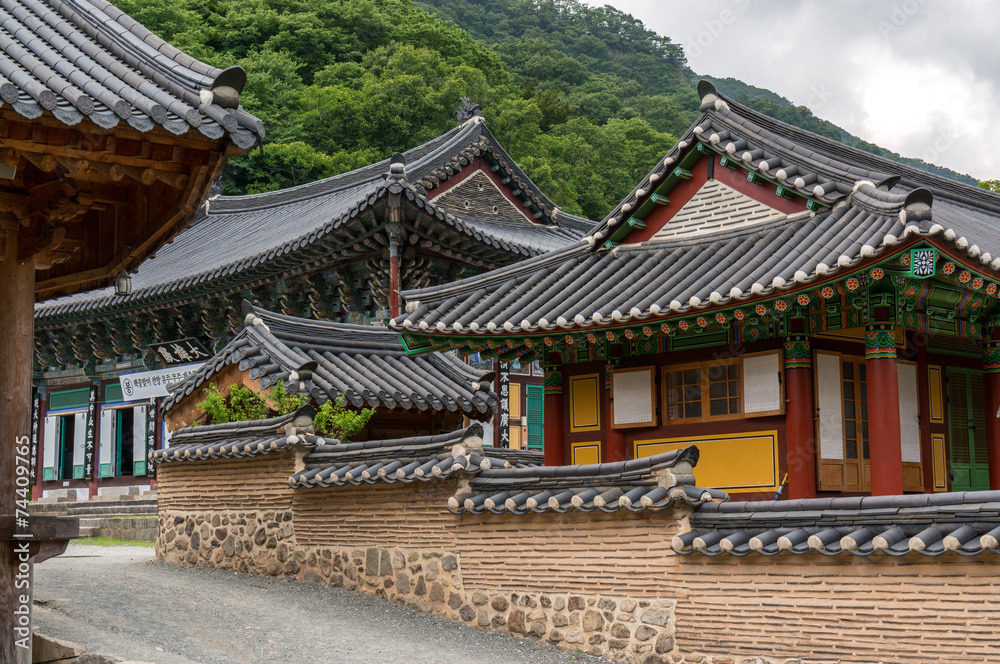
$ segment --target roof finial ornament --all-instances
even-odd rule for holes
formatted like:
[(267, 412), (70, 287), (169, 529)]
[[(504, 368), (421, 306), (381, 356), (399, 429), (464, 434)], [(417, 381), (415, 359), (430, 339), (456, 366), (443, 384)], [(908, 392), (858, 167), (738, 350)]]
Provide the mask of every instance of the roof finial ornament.
[(462, 104), (457, 113), (457, 118), (460, 123), (464, 124), (476, 117), (483, 118), (481, 104), (473, 104), (470, 99), (462, 96), (461, 101)]
[(403, 180), (406, 176), (406, 162), (405, 157), (402, 153), (398, 153), (393, 154), (390, 160), (388, 179), (391, 180)]

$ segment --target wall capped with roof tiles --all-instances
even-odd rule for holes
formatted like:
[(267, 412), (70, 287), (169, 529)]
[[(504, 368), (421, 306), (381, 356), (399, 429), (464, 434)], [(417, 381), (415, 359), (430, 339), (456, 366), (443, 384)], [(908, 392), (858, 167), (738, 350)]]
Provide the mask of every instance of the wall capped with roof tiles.
[(930, 559), (806, 555), (787, 558), (677, 556), (670, 547), (670, 539), (684, 526), (690, 508), (639, 512), (455, 516), (444, 507), (460, 486), (459, 479), (291, 490), (286, 483), (296, 464), (293, 455), (274, 454), (254, 459), (165, 464), (160, 469), (159, 558), (164, 561), (297, 578), (365, 592), (477, 626), (505, 631), (630, 664), (762, 664), (839, 662), (992, 661), (1000, 643), (993, 625), (1000, 603), (1000, 577), (996, 558), (948, 556)]

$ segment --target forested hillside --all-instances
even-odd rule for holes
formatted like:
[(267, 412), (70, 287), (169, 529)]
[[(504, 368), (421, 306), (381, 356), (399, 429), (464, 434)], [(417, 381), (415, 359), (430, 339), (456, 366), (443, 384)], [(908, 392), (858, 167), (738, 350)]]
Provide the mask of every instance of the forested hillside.
[[(698, 100), (682, 49), (652, 32), (630, 16), (608, 7), (591, 9), (573, 0), (428, 0), (422, 5), (406, 0), (174, 0), (117, 0), (116, 5), (176, 46), (218, 67), (240, 64), (248, 71), (248, 83), (241, 99), (246, 109), (263, 120), (268, 133), (263, 151), (231, 161), (223, 179), (226, 194), (252, 193), (300, 184), (358, 167), (422, 143), (454, 126), (461, 96), (480, 102), (489, 125), (538, 185), (564, 209), (596, 219), (604, 216), (675, 142), (697, 114)], [(754, 91), (736, 80), (738, 97), (769, 114), (848, 143), (858, 140), (768, 91)]]
[[(796, 106), (778, 94), (731, 78), (717, 78), (696, 74), (688, 68), (681, 46), (648, 30), (639, 20), (610, 7), (589, 7), (575, 0), (416, 0), (439, 17), (448, 19), (497, 50), (513, 76), (539, 80), (546, 87), (559, 72), (577, 72), (571, 83), (577, 88), (566, 92), (564, 98), (577, 112), (602, 121), (604, 117), (642, 117), (661, 130), (677, 133), (685, 130), (697, 115), (698, 101), (693, 89), (701, 78), (710, 80), (719, 91), (767, 115), (843, 143), (950, 178), (975, 185), (975, 178), (916, 159), (908, 158), (865, 141), (816, 116), (806, 106)], [(526, 49), (551, 50), (553, 55), (530, 59), (515, 56)], [(618, 91), (626, 91), (617, 107), (609, 100), (603, 106), (599, 101)], [(630, 94), (629, 82), (639, 83), (640, 94)]]

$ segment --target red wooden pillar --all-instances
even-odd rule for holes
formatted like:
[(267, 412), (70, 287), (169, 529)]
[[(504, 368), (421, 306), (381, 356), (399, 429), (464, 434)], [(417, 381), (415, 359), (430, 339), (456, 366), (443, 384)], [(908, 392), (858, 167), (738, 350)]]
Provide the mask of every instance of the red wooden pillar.
[(903, 493), (901, 446), (895, 331), (893, 323), (874, 323), (868, 325), (866, 331), (866, 359), (870, 449), (871, 495), (896, 495)]
[(986, 342), (983, 347), (984, 395), (988, 448), (989, 482), (991, 490), (1000, 490), (1000, 341)]
[(544, 416), (543, 439), (544, 461), (546, 466), (564, 465), (568, 463), (564, 440), (564, 422), (562, 380), (562, 365), (544, 365)]
[[(399, 223), (393, 222), (388, 226), (390, 266), (389, 285), (389, 306), (390, 318), (395, 318), (400, 314), (399, 307), (400, 276), (399, 267), (399, 248), (400, 228)], [(399, 217), (398, 206), (394, 215), (390, 212), (391, 216)]]
[(789, 336), (785, 343), (786, 455), (786, 470), (788, 474), (788, 499), (812, 498), (816, 496), (816, 472), (813, 381), (810, 344), (808, 335)]
[(612, 372), (618, 365), (613, 359), (609, 359), (606, 365), (605, 404), (605, 422), (604, 429), (606, 433), (606, 462), (613, 462), (624, 461), (628, 458), (624, 431), (614, 429), (614, 416), (611, 383)]

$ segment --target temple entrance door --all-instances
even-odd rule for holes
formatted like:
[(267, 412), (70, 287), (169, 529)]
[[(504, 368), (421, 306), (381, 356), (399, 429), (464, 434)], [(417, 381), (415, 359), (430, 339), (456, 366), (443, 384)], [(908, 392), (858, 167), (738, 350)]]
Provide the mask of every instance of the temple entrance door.
[(983, 490), (989, 489), (987, 438), (983, 380), (981, 373), (948, 369), (948, 400), (949, 440), (951, 463), (952, 491)]

